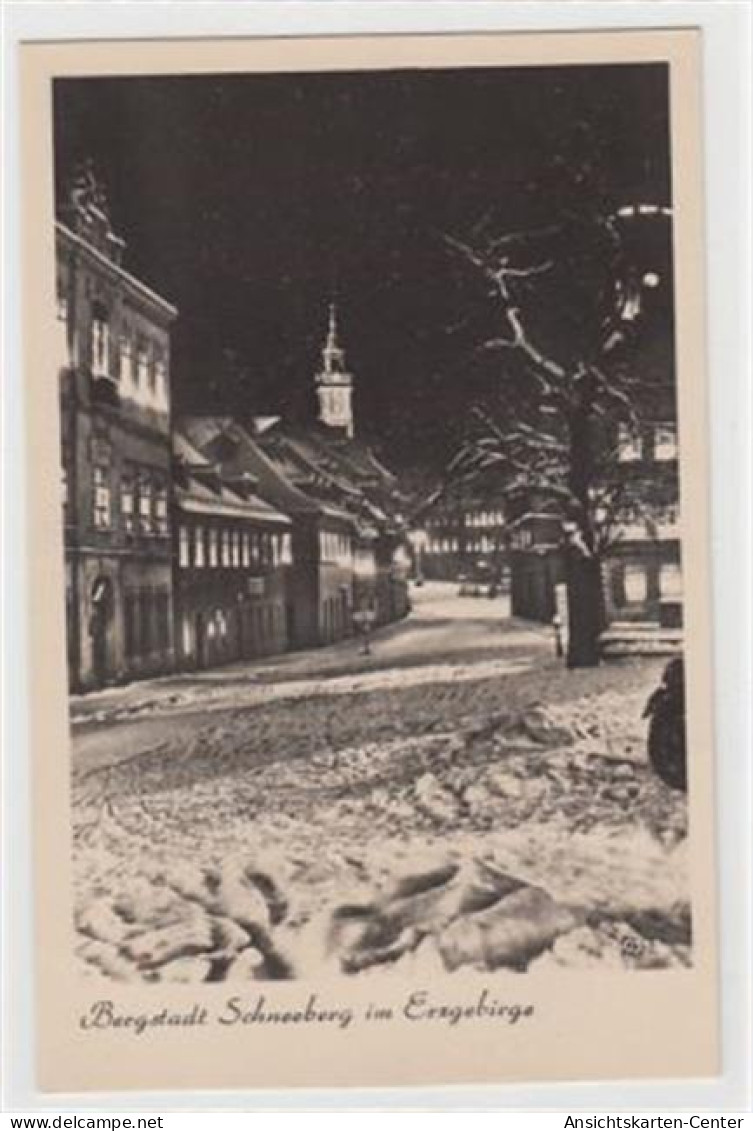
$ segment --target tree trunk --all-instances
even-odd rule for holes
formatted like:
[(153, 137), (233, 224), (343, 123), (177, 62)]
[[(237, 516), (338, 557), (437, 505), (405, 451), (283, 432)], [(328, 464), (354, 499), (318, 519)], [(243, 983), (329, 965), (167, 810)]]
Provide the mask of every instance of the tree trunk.
[(573, 548), (568, 552), (567, 565), (568, 628), (567, 667), (572, 668), (597, 666), (600, 662), (599, 637), (604, 625), (604, 600), (601, 565), (599, 557), (586, 557)]
[(577, 399), (569, 420), (570, 440), (570, 467), (569, 482), (572, 493), (578, 504), (575, 518), (581, 545), (570, 544), (567, 555), (568, 618), (569, 622), (567, 664), (569, 668), (596, 666), (599, 662), (599, 637), (604, 625), (604, 598), (600, 557), (596, 553), (590, 515), (590, 492), (594, 479), (593, 452), (593, 383), (589, 374), (572, 377), (578, 388)]

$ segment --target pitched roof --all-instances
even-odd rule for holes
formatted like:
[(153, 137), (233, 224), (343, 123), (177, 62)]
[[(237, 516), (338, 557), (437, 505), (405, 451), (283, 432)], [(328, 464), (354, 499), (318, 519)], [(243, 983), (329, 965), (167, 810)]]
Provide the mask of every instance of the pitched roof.
[[(240, 493), (222, 479), (222, 470), (199, 450), (181, 430), (175, 430), (173, 437), (173, 452), (184, 465), (184, 481), (175, 480), (175, 498), (179, 509), (185, 512), (241, 518), (283, 525), (290, 525), (290, 518), (253, 492)], [(205, 473), (217, 472), (215, 482), (206, 482)]]
[(273, 506), (289, 514), (317, 514), (350, 522), (352, 516), (332, 504), (312, 498), (293, 482), (289, 462), (263, 449), (244, 427), (230, 417), (184, 417), (180, 422), (180, 427), (208, 458), (219, 463), (223, 472), (234, 476), (247, 471), (258, 482), (258, 494)]

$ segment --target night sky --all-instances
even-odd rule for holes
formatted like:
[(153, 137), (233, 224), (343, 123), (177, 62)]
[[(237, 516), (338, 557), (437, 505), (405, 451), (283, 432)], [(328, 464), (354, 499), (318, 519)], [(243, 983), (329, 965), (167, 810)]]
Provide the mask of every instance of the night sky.
[(484, 306), (485, 288), (447, 250), (440, 233), (466, 234), (477, 224), (498, 232), (554, 222), (593, 201), (618, 205), (635, 199), (670, 203), (667, 72), (659, 65), (336, 74), (57, 80), (55, 87), (55, 151), (58, 200), (76, 162), (90, 156), (107, 187), (114, 228), (127, 239), (126, 266), (178, 306), (180, 315), (173, 334), (173, 397), (177, 409), (255, 413), (282, 412), (298, 420), (313, 412), (313, 378), (326, 328), (327, 306), (333, 294), (338, 302), (342, 342), (356, 380), (356, 434), (374, 443), (392, 464), (440, 463), (451, 449), (477, 382), (488, 379), (474, 352), (483, 328), (473, 314)]

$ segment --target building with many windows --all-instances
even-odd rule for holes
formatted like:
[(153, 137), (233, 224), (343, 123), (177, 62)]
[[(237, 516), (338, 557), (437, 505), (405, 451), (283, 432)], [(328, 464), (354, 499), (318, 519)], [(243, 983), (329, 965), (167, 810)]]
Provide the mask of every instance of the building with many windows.
[(412, 541), (415, 575), (428, 580), (456, 581), (473, 592), (477, 585), (493, 585), (496, 589), (506, 588), (509, 578), (506, 517), (501, 500), (503, 495), (491, 483), (485, 491), (471, 490), (465, 485), (451, 485), (427, 501), (413, 517)]
[(354, 522), (350, 514), (341, 507), (321, 500), (303, 489), (303, 484), (284, 451), (271, 445), (262, 446), (251, 425), (247, 428), (231, 417), (195, 416), (180, 420), (180, 431), (209, 463), (216, 467), (225, 482), (248, 478), (254, 485), (254, 490), (265, 504), (290, 520), (290, 560), (286, 578), (285, 622), (287, 645), (294, 648), (313, 647), (341, 639), (352, 631), (352, 603)]
[(181, 432), (174, 435), (174, 592), (176, 655), (180, 668), (202, 668), (283, 652), (289, 647), (287, 602), (288, 578), (292, 562), (292, 520), (259, 498), (256, 478), (247, 473), (229, 475), (199, 452)]
[(171, 670), (174, 662), (169, 497), (171, 469), (170, 430), (170, 328), (176, 309), (123, 267), (124, 243), (113, 231), (102, 191), (89, 172), (78, 177), (56, 225), (57, 364), (60, 381), (61, 431), (61, 467), (64, 522), (68, 664), (71, 689), (84, 691), (113, 681)]
[(621, 510), (614, 540), (604, 566), (605, 607), (608, 620), (653, 620), (674, 627), (681, 623), (682, 587), (677, 433), (675, 423), (665, 407), (657, 420), (648, 420), (637, 435), (621, 428), (618, 440), (620, 469), (626, 484), (627, 499)]

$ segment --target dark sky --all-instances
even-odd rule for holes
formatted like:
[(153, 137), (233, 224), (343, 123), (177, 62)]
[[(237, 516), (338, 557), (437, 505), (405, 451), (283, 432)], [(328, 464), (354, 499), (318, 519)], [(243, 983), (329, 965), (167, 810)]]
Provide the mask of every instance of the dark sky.
[(554, 221), (589, 195), (617, 203), (640, 199), (670, 203), (666, 67), (654, 65), (346, 74), (57, 80), (54, 88), (57, 194), (78, 159), (91, 156), (108, 188), (114, 226), (128, 241), (126, 266), (180, 307), (174, 334), (173, 385), (177, 407), (302, 414), (311, 411), (311, 392), (331, 294), (338, 298), (342, 341), (356, 379), (357, 431), (401, 463), (431, 446), (439, 458), (449, 448), (474, 380), (471, 356), (479, 328), (464, 323), (478, 285), (447, 251), (439, 232), (467, 233), (480, 220), (499, 232)]

